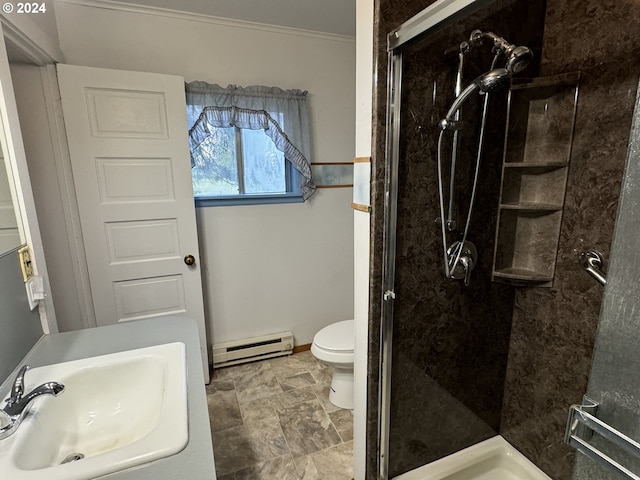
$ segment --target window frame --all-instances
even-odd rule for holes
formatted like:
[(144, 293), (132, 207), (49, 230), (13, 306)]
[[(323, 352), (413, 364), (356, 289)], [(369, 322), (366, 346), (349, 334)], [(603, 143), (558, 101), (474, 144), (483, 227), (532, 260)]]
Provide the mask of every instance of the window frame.
[[(242, 139), (242, 128), (237, 126), (230, 126), (229, 128), (234, 128), (235, 152), (235, 156), (238, 179), (238, 188), (241, 193), (229, 195), (193, 195), (197, 207), (252, 205), (298, 203), (303, 203), (304, 199), (300, 186), (295, 187), (301, 183), (301, 176), (286, 158), (284, 159), (285, 165), (285, 183), (286, 193), (272, 193), (250, 194), (244, 193), (245, 189), (244, 168), (244, 147)], [(225, 128), (223, 127), (212, 127), (215, 128)]]

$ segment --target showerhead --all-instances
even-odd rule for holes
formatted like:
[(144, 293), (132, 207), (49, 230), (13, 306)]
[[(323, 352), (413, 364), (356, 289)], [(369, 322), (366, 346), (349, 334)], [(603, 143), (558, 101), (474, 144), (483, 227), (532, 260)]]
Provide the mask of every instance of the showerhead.
[(493, 43), (494, 50), (502, 54), (506, 59), (505, 68), (512, 74), (519, 73), (529, 64), (533, 57), (532, 51), (527, 46), (516, 46), (510, 43), (505, 39), (491, 32), (483, 32), (479, 30), (474, 30), (471, 34), (469, 43), (475, 47), (481, 46), (485, 38), (489, 38)]
[(524, 46), (517, 46), (510, 50), (507, 56), (506, 62), (505, 66), (508, 71), (513, 74), (518, 73), (524, 69), (531, 61), (533, 58), (533, 53), (528, 47)]
[(449, 110), (445, 118), (440, 123), (441, 129), (455, 128), (455, 123), (453, 119), (456, 113), (461, 107), (464, 102), (469, 98), (474, 91), (478, 90), (481, 95), (490, 92), (508, 84), (510, 82), (511, 74), (506, 68), (498, 68), (485, 73), (476, 78), (470, 85), (466, 87), (454, 101)]

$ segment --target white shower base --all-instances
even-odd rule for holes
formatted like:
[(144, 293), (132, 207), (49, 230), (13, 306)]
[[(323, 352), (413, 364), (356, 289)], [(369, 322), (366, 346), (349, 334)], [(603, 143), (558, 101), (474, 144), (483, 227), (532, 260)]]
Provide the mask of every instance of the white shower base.
[(550, 478), (500, 436), (492, 438), (394, 478), (394, 480), (552, 480)]

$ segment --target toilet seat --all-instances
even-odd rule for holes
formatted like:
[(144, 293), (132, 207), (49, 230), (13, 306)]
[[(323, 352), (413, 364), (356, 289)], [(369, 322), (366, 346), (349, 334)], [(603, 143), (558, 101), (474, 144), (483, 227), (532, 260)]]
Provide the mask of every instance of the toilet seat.
[(352, 367), (354, 360), (354, 320), (347, 320), (332, 324), (322, 329), (315, 335), (311, 349), (314, 356), (320, 360), (325, 362), (342, 366), (349, 365)]
[(318, 347), (324, 350), (343, 353), (348, 352), (353, 352), (355, 340), (354, 337), (354, 320), (347, 320), (332, 324), (320, 330), (314, 337), (313, 343)]

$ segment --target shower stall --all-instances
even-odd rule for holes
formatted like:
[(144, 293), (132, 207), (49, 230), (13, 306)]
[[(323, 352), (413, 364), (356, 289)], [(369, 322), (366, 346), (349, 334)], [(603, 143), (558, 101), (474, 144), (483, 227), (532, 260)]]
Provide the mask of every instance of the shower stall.
[(367, 479), (389, 480), (501, 436), (542, 472), (555, 480), (621, 478), (600, 472), (582, 455), (576, 465), (576, 450), (564, 441), (570, 405), (583, 403), (591, 369), (603, 289), (579, 265), (580, 252), (595, 247), (608, 260), (640, 69), (640, 61), (618, 50), (617, 44), (640, 52), (634, 29), (640, 27), (640, 6), (625, 1), (625, 10), (596, 1), (566, 2), (559, 0), (467, 0), (409, 1), (399, 6), (391, 0), (381, 0), (377, 10), (379, 83), (374, 101), (377, 116), (387, 121), (374, 129), (374, 161), (370, 345), (380, 350), (370, 361), (369, 405)]

